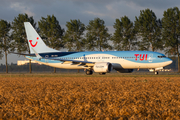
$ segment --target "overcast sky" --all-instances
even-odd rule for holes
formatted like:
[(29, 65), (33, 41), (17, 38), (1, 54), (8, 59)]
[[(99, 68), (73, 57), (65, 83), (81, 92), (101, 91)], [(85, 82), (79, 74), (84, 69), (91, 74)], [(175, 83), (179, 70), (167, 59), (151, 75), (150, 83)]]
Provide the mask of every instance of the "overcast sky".
[[(36, 22), (40, 20), (42, 16), (43, 17), (47, 17), (47, 15), (52, 15), (53, 13), (58, 20), (61, 26), (61, 27), (65, 28), (66, 21), (70, 21), (70, 19), (80, 19), (80, 21), (86, 25), (88, 25), (89, 21), (89, 20), (93, 20), (94, 18), (98, 17), (104, 20), (107, 27), (109, 28), (109, 32), (113, 34), (113, 27), (112, 27), (115, 21), (115, 19), (122, 17), (125, 15), (127, 16), (133, 21), (135, 20), (135, 16), (139, 16), (140, 12), (140, 10), (143, 10), (147, 8), (151, 9), (156, 14), (157, 18), (162, 18), (163, 16), (163, 12), (169, 8), (175, 7), (175, 6), (180, 8), (180, 0), (0, 0), (0, 19), (6, 20), (10, 22), (21, 13), (26, 13), (30, 16), (33, 16)], [(8, 58), (8, 63), (12, 63), (10, 62), (16, 63), (18, 59), (19, 60), (23, 60), (26, 58), (22, 57), (17, 57), (17, 55), (9, 55)], [(4, 64), (4, 57), (0, 62)]]

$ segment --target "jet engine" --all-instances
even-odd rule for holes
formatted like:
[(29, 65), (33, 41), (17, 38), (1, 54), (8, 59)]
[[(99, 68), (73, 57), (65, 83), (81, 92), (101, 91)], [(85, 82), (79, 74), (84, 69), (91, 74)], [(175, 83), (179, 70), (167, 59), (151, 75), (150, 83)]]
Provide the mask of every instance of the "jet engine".
[(95, 63), (93, 70), (94, 68), (94, 72), (104, 73), (108, 73), (112, 71), (113, 67), (111, 63), (105, 62), (101, 62), (103, 63)]
[(133, 69), (115, 69), (117, 72), (122, 73), (131, 73), (135, 70)]

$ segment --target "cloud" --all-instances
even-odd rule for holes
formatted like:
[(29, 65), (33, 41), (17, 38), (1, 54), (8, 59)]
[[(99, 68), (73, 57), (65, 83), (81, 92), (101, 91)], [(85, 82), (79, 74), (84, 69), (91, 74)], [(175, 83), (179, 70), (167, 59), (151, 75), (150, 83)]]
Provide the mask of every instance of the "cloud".
[(1, 19), (8, 20), (6, 21), (12, 22), (14, 18), (18, 16), (18, 14), (26, 13), (30, 16), (34, 16), (33, 17), (37, 23), (41, 18), (42, 17), (47, 17), (47, 15), (51, 15), (54, 14), (62, 27), (65, 27), (67, 21), (70, 21), (70, 19), (80, 19), (80, 21), (86, 25), (90, 24), (89, 23), (89, 20), (93, 20), (95, 18), (99, 17), (99, 18), (104, 20), (105, 21), (105, 25), (109, 28), (109, 32), (112, 33), (114, 32), (113, 25), (115, 23), (115, 19), (123, 17), (124, 15), (128, 16), (131, 21), (135, 21), (135, 16), (139, 16), (140, 14), (140, 10), (143, 10), (147, 8), (153, 10), (158, 18), (162, 18), (163, 16), (163, 12), (169, 8), (174, 7), (176, 6), (180, 8), (180, 1), (178, 0), (0, 0), (1, 1), (0, 8), (0, 13)]
[[(6, 7), (10, 9), (7, 11), (12, 11), (18, 13), (26, 13), (31, 16), (34, 16), (37, 22), (42, 16), (45, 17), (48, 15), (54, 14), (62, 20), (79, 19), (85, 20), (89, 19), (88, 21), (95, 18), (96, 17), (100, 17), (104, 19), (110, 20), (121, 17), (125, 15), (129, 16), (132, 20), (134, 17), (139, 15), (140, 11), (140, 10), (144, 9), (149, 8), (158, 13), (161, 18), (163, 16), (159, 14), (163, 14), (163, 11), (170, 7), (176, 6), (180, 6), (180, 1), (178, 0), (168, 1), (170, 0), (150, 0), (152, 1), (146, 0), (95, 0), (45, 0), (3, 0), (0, 5), (1, 6), (0, 10), (5, 8), (3, 7)], [(64, 25), (67, 22), (63, 22)]]
[(164, 10), (170, 7), (175, 7), (176, 5), (179, 6), (180, 5), (180, 1), (178, 0), (172, 0), (174, 1), (170, 0), (172, 1), (168, 0), (127, 0), (128, 2), (132, 2), (138, 6), (147, 8), (151, 7), (149, 8), (162, 9)]
[[(11, 21), (20, 13), (26, 13), (30, 16), (33, 16), (36, 22), (40, 20), (42, 16), (43, 17), (47, 17), (47, 15), (51, 15), (54, 14), (57, 18), (59, 20), (60, 24), (65, 26), (66, 22), (71, 20), (69, 19), (79, 19), (84, 23), (87, 25), (89, 22), (89, 20), (93, 20), (93, 19), (98, 17), (104, 20), (106, 25), (111, 26), (115, 23), (115, 19), (122, 17), (126, 15), (127, 16), (133, 21), (135, 20), (135, 16), (139, 16), (141, 10), (148, 8), (152, 9), (154, 11), (158, 18), (162, 18), (163, 17), (163, 13), (167, 8), (176, 6), (180, 6), (180, 1), (176, 0), (171, 1), (167, 0), (157, 0), (159, 1), (151, 0), (152, 1), (146, 0), (93, 0), (50, 0), (52, 1), (46, 0), (3, 0), (0, 5), (0, 14), (2, 19), (8, 19), (6, 20)], [(7, 12), (2, 12), (2, 11), (6, 11)]]
[(106, 16), (106, 14), (98, 13), (99, 12), (88, 11), (84, 11), (83, 13), (95, 16), (99, 16), (102, 17)]
[(29, 15), (29, 16), (33, 16), (36, 15), (32, 12), (30, 11), (32, 11), (30, 7), (27, 6), (22, 3), (16, 2), (17, 3), (12, 3), (10, 4), (10, 8), (15, 10), (21, 13), (25, 13)]

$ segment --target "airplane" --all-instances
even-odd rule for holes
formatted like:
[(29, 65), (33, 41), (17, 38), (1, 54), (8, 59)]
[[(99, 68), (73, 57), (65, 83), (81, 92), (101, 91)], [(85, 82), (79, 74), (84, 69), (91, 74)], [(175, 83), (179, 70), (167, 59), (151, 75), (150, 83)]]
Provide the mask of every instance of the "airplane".
[(158, 74), (158, 70), (163, 69), (163, 67), (168, 65), (172, 63), (172, 60), (163, 54), (157, 52), (147, 51), (96, 51), (74, 52), (62, 52), (48, 47), (43, 41), (39, 35), (33, 27), (29, 22), (24, 22), (25, 29), (27, 36), (27, 38), (31, 54), (23, 54), (27, 59), (34, 60), (39, 63), (53, 67), (67, 69), (84, 69), (87, 75), (92, 75), (94, 71), (95, 72), (100, 74), (101, 75), (105, 75), (103, 74), (110, 73), (114, 68), (117, 72), (124, 73), (129, 73), (133, 72), (134, 69), (153, 69), (155, 74)]

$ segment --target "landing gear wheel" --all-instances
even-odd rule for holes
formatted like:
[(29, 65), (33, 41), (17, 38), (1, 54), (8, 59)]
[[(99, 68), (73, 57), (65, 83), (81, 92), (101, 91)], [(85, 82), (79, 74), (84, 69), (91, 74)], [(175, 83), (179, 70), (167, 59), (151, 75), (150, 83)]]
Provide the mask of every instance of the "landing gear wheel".
[(158, 75), (158, 71), (155, 71), (155, 75)]
[(99, 73), (99, 75), (105, 75), (107, 73)]
[(92, 75), (93, 73), (93, 71), (91, 70), (86, 70), (86, 75)]

